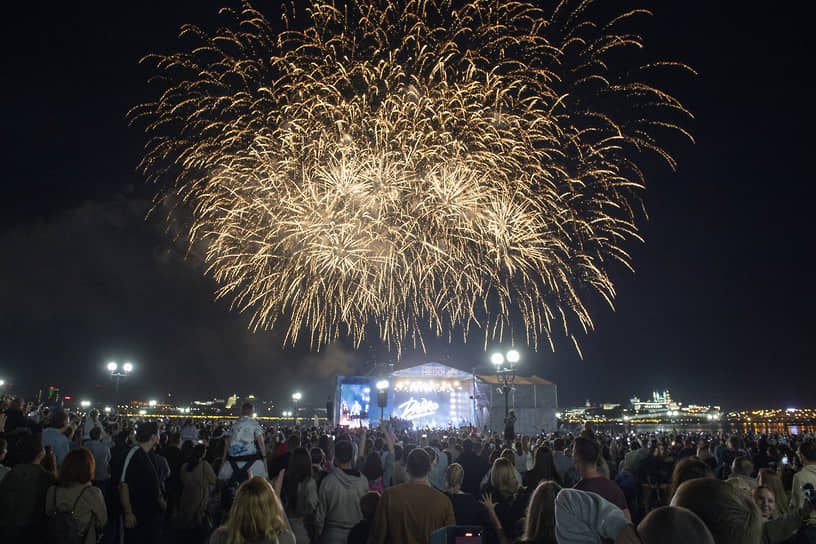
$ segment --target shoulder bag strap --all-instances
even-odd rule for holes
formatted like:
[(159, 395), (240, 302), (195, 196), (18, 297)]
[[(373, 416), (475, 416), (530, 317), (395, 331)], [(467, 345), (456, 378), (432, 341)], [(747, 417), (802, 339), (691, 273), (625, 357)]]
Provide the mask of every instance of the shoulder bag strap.
[(209, 496), (209, 485), (206, 481), (206, 473), (203, 465), (206, 461), (202, 458), (199, 464), (201, 467), (201, 478), (203, 491), (202, 504), (206, 512), (206, 508)]
[(133, 446), (128, 453), (125, 461), (120, 479), (120, 484), (125, 482), (127, 469), (132, 458), (139, 446)]
[(76, 507), (82, 497), (87, 490), (91, 486), (87, 486), (82, 489), (82, 490), (76, 499), (72, 507), (71, 511), (72, 515), (76, 509)]
[[(85, 528), (83, 532), (79, 533), (83, 537), (87, 535), (96, 518), (95, 512), (91, 509), (89, 521)], [(77, 505), (84, 494), (91, 486), (86, 486), (80, 493), (73, 505), (71, 513), (73, 516)]]

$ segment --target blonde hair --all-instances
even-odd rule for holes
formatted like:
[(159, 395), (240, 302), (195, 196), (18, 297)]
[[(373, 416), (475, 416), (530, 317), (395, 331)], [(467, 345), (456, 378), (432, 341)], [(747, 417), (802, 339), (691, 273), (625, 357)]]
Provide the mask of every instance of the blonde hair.
[(725, 482), (741, 492), (746, 494), (747, 496), (751, 496), (752, 492), (750, 485), (743, 479), (736, 476), (728, 478)]
[(760, 468), (758, 475), (758, 479), (762, 485), (770, 489), (774, 494), (776, 501), (776, 509), (778, 514), (785, 515), (789, 513), (789, 501), (780, 477), (778, 473), (772, 469), (768, 468)]
[(491, 474), (490, 481), (491, 486), (495, 495), (498, 495), (499, 500), (511, 497), (515, 494), (519, 486), (514, 466), (511, 461), (503, 457), (499, 457), (494, 461)]
[(447, 468), (445, 474), (446, 486), (444, 492), (453, 492), (460, 487), (463, 481), (464, 473), (463, 467), (457, 463), (452, 463)]
[(531, 497), (527, 510), (523, 540), (528, 541), (551, 543), (556, 543), (555, 501), (556, 496), (561, 489), (560, 485), (553, 481), (542, 481), (536, 488)]
[(226, 544), (244, 544), (260, 540), (272, 542), (277, 542), (277, 535), (289, 527), (280, 501), (271, 484), (264, 478), (255, 476), (243, 483), (238, 490), (231, 508), (227, 522), (219, 528), (220, 532), (226, 533)]

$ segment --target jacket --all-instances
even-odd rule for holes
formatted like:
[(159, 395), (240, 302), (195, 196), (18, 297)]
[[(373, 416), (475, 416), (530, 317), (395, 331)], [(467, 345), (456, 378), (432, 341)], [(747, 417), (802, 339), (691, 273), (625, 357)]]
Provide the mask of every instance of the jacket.
[(314, 520), (315, 534), (320, 535), (319, 542), (323, 544), (345, 544), (349, 531), (363, 518), (360, 506), (360, 499), (369, 489), (368, 480), (356, 470), (347, 470), (335, 467), (322, 481), (318, 493), (318, 505)]
[(46, 493), (45, 508), (46, 515), (51, 516), (58, 512), (70, 512), (76, 502), (76, 507), (73, 512), (80, 529), (85, 535), (84, 544), (96, 544), (97, 531), (103, 529), (107, 521), (107, 511), (104, 499), (100, 489), (87, 484), (72, 483), (66, 486), (60, 485), (51, 486)]
[(600, 537), (607, 538), (614, 540), (622, 529), (631, 524), (625, 517), (621, 509), (594, 493), (566, 488), (560, 491), (556, 497), (555, 512), (557, 540), (559, 544), (584, 544), (598, 541)]
[(14, 538), (23, 539), (18, 541), (36, 541), (38, 537), (44, 533), (46, 527), (45, 498), (48, 488), (54, 484), (56, 479), (53, 474), (45, 470), (38, 464), (17, 464), (13, 468), (0, 483), (0, 536), (2, 541), (12, 542)]

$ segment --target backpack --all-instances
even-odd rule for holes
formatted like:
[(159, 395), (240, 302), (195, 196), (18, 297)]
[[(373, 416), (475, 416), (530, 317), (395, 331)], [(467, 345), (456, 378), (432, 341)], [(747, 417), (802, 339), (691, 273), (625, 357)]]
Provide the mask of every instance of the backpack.
[(53, 500), (54, 510), (54, 514), (49, 517), (49, 532), (50, 542), (58, 544), (82, 544), (93, 522), (93, 514), (87, 526), (82, 530), (77, 519), (74, 514), (74, 512), (78, 503), (88, 487), (84, 488), (76, 499), (70, 511), (64, 511), (58, 510), (56, 505), (57, 493), (59, 486), (54, 486), (54, 496)]
[(231, 507), (238, 489), (243, 482), (249, 479), (249, 470), (255, 461), (255, 458), (244, 462), (242, 467), (240, 468), (235, 460), (228, 458), (226, 461), (230, 463), (232, 470), (232, 474), (225, 487), (222, 492), (221, 498), (222, 500), (222, 505), (225, 510), (229, 510)]

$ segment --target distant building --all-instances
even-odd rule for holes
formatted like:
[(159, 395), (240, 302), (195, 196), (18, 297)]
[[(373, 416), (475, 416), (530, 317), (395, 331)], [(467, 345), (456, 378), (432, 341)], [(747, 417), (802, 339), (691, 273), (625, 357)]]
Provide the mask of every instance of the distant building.
[(654, 392), (650, 401), (642, 401), (636, 396), (629, 400), (632, 408), (636, 415), (647, 414), (652, 414), (656, 415), (665, 414), (670, 414), (680, 409), (680, 404), (673, 401), (668, 390), (666, 390), (662, 393)]
[(654, 423), (689, 424), (714, 423), (720, 420), (721, 416), (720, 406), (703, 405), (693, 405), (683, 406), (683, 403), (673, 400), (669, 391), (665, 390), (661, 392), (653, 392), (651, 399), (643, 401), (636, 396), (630, 399), (629, 408), (625, 410), (620, 404), (612, 403), (604, 403), (596, 406), (587, 401), (583, 407), (567, 408), (557, 414), (560, 421), (573, 424), (588, 421), (592, 421), (600, 423)]

